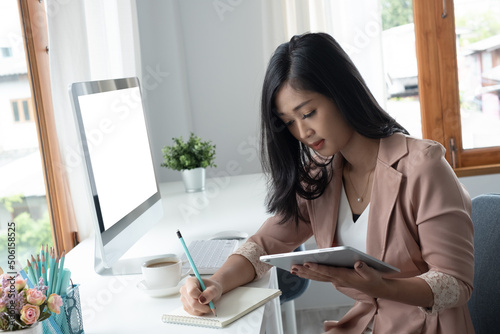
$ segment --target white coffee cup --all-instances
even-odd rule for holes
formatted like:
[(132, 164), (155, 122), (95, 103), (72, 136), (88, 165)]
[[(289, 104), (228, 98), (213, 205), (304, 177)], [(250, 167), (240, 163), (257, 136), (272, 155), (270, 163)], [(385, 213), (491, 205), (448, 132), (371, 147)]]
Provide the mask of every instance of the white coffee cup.
[(144, 281), (148, 288), (152, 289), (173, 287), (177, 286), (181, 279), (188, 275), (182, 275), (182, 262), (180, 258), (175, 255), (169, 255), (162, 257), (149, 260), (144, 262), (141, 267)]

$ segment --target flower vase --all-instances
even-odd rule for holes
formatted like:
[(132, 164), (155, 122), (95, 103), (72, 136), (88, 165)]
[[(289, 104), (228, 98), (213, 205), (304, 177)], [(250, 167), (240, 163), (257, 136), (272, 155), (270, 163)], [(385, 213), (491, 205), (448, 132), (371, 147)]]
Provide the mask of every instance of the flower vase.
[(205, 189), (205, 168), (197, 168), (189, 170), (182, 170), (182, 176), (184, 183), (186, 192), (190, 193), (204, 191)]
[(0, 333), (4, 333), (21, 334), (43, 334), (43, 327), (41, 323), (40, 322), (36, 322), (35, 324), (30, 327), (27, 328), (14, 331), (6, 331), (0, 330)]

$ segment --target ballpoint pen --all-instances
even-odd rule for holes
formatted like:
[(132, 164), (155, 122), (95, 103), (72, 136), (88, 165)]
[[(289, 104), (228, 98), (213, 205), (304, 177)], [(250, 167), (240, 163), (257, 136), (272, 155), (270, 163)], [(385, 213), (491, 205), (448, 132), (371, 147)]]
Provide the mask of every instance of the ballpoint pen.
[[(201, 289), (203, 292), (206, 288), (204, 284), (192, 258), (179, 230), (177, 230), (177, 235), (179, 239), (186, 254), (186, 256), (194, 273), (200, 284)], [(212, 312), (217, 317), (215, 307), (212, 301), (209, 301), (209, 306)]]

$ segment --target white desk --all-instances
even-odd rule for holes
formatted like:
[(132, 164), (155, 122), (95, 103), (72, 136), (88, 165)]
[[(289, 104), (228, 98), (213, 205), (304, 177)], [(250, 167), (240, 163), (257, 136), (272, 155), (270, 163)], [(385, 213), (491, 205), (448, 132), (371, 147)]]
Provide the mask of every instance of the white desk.
[[(67, 254), (65, 266), (71, 270), (73, 282), (80, 285), (80, 292), (85, 333), (220, 333), (263, 333), (266, 326), (268, 333), (282, 333), (279, 299), (274, 300), (258, 309), (223, 329), (208, 329), (197, 327), (166, 324), (161, 321), (162, 314), (181, 305), (178, 294), (170, 297), (152, 298), (142, 293), (135, 285), (141, 280), (141, 275), (115, 276), (98, 276), (94, 270), (94, 241), (92, 237), (85, 240)], [(182, 182), (166, 183), (160, 185), (165, 213), (164, 219), (142, 238), (124, 257), (134, 257), (173, 253), (181, 256), (182, 249), (175, 232), (180, 229), (186, 242), (196, 239), (204, 239), (217, 232), (225, 230), (240, 230), (251, 234), (255, 233), (262, 223), (268, 216), (264, 210), (265, 182), (261, 174), (207, 179), (205, 192), (186, 194)], [(274, 270), (262, 279), (249, 285), (264, 287), (277, 287)]]

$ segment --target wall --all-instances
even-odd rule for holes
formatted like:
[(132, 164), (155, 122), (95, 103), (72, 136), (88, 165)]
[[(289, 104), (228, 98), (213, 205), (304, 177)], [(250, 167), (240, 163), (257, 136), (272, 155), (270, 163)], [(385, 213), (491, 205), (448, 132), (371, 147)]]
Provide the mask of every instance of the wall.
[[(258, 118), (260, 87), (264, 73), (264, 56), (261, 36), (262, 32), (260, 17), (261, 1), (223, 1), (224, 7), (212, 1), (171, 1), (137, 1), (137, 8), (141, 49), (143, 90), (146, 96), (155, 165), (159, 166), (162, 162), (161, 148), (172, 143), (172, 137), (182, 136), (186, 139), (191, 131), (203, 138), (216, 144), (218, 169), (207, 169), (208, 177), (229, 171), (240, 174), (260, 172), (260, 166), (255, 147), (258, 134)], [(157, 168), (160, 181), (180, 180), (180, 174), (163, 168)]]
[(460, 178), (460, 181), (465, 187), (468, 191), (471, 198), (475, 197), (481, 194), (490, 193), (500, 193), (500, 174), (493, 174), (491, 175), (485, 175), (465, 177)]
[[(202, 0), (176, 1), (145, 0), (137, 2), (137, 8), (142, 67), (142, 89), (147, 98), (147, 105), (154, 160), (160, 182), (180, 180), (180, 174), (160, 167), (162, 161), (161, 150), (164, 145), (170, 145), (172, 137), (182, 136), (186, 139), (191, 131), (207, 140), (212, 140), (216, 145), (216, 162), (219, 168), (206, 170), (209, 177), (226, 173), (247, 174), (261, 171), (258, 151), (260, 91), (266, 66), (273, 51), (280, 44), (288, 40), (290, 36), (308, 31), (335, 31), (335, 36), (351, 56), (377, 99), (384, 104), (383, 67), (371, 65), (382, 62), (378, 7), (374, 1), (363, 0), (363, 13), (357, 12), (358, 5), (347, 1), (336, 3), (326, 2), (319, 13), (309, 13), (309, 18), (329, 18), (332, 23), (318, 26), (297, 23), (298, 19), (284, 18), (288, 8), (281, 1), (249, 0)], [(284, 27), (289, 23), (294, 28)]]

